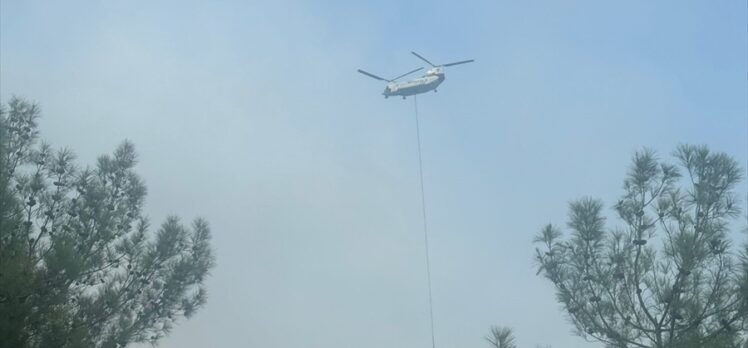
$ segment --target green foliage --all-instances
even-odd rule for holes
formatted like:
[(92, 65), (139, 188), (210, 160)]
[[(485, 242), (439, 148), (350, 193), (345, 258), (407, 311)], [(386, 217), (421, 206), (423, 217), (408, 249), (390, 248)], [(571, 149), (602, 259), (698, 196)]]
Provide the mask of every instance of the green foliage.
[(492, 348), (517, 348), (515, 343), (515, 339), (511, 328), (507, 327), (492, 326), (489, 334), (485, 338), (490, 344)]
[(539, 272), (555, 285), (558, 300), (566, 310), (579, 335), (589, 339), (600, 341), (611, 347), (740, 347), (745, 341), (746, 299), (748, 287), (748, 260), (744, 252), (742, 263), (731, 250), (728, 236), (729, 228), (740, 214), (735, 187), (742, 178), (740, 169), (735, 161), (725, 154), (710, 152), (705, 146), (679, 146), (674, 155), (680, 166), (660, 162), (652, 151), (637, 152), (624, 183), (624, 194), (614, 207), (618, 217), (624, 222), (623, 227), (606, 231), (602, 202), (588, 197), (571, 203), (568, 226), (572, 233), (566, 241), (558, 227), (547, 225), (534, 240), (541, 245), (536, 251)]
[(172, 216), (150, 237), (148, 220), (141, 214), (147, 189), (134, 170), (137, 160), (133, 144), (125, 142), (111, 155), (100, 156), (95, 168), (80, 168), (74, 162), (76, 156), (68, 149), (53, 151), (50, 145), (38, 142), (37, 120), (40, 113), (38, 106), (14, 97), (0, 119), (0, 267), (0, 347), (123, 347), (134, 342), (155, 342), (167, 334), (181, 317), (189, 317), (206, 302), (205, 279), (214, 262), (210, 246), (210, 231), (206, 222), (198, 218), (189, 229)]
[[(742, 329), (744, 341), (744, 348), (748, 348), (748, 324), (748, 242), (744, 243), (740, 261), (741, 267), (741, 272), (739, 280), (740, 288), (740, 297), (741, 305), (740, 310), (742, 314)], [(748, 233), (748, 226), (746, 226), (744, 232)]]

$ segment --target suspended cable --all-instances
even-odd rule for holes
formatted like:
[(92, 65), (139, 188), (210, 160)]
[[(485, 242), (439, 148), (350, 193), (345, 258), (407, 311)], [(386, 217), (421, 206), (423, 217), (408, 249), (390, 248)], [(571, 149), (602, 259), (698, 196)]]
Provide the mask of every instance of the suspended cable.
[(418, 111), (417, 96), (414, 96), (414, 103), (416, 127), (417, 133), (418, 153), (419, 175), (420, 182), (423, 225), (426, 263), (428, 287), (429, 312), (430, 316), (430, 326), (431, 332), (432, 348), (435, 348), (434, 323), (432, 294), (431, 273), (428, 236), (428, 229), (426, 209), (424, 185), (423, 175), (422, 156), (419, 119)]

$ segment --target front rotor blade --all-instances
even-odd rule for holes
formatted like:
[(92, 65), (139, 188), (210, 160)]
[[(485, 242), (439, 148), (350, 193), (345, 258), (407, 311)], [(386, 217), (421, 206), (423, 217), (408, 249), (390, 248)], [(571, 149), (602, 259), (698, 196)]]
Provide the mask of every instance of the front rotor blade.
[(411, 53), (416, 56), (422, 60), (426, 62), (433, 67), (436, 67), (436, 65), (435, 65), (429, 61), (425, 58), (413, 51)]
[(367, 72), (360, 69), (357, 70), (357, 71), (372, 78), (383, 81), (389, 81), (389, 80), (382, 78), (373, 74)]
[(423, 69), (423, 67), (419, 67), (421, 68), (418, 68), (406, 73), (392, 79), (389, 81), (394, 81), (398, 79), (413, 73), (419, 71)]
[(472, 60), (466, 60), (442, 65), (445, 67), (452, 66), (456, 65), (474, 62), (474, 60), (470, 59)]

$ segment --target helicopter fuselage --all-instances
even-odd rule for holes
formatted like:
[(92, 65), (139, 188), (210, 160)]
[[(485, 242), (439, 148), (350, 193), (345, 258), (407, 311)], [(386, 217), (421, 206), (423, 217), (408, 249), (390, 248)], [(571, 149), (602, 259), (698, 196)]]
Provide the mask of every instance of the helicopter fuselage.
[(392, 96), (402, 96), (403, 98), (410, 96), (428, 92), (436, 89), (445, 79), (444, 72), (427, 74), (422, 77), (403, 82), (392, 82), (388, 83), (383, 93), (382, 93), (386, 98)]

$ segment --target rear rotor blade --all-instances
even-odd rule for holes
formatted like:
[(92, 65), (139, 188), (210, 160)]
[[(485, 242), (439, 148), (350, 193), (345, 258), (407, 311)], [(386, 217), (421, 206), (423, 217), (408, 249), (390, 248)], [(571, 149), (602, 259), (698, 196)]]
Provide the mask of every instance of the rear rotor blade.
[(411, 53), (422, 60), (426, 62), (433, 67), (436, 67), (436, 65), (435, 65), (429, 61), (425, 58), (413, 51)]
[(470, 59), (472, 60), (466, 60), (442, 65), (445, 67), (457, 65), (462, 64), (474, 62), (474, 60)]
[(362, 74), (366, 75), (372, 78), (383, 81), (389, 81), (389, 80), (382, 78), (373, 74), (367, 72), (360, 69), (357, 70), (357, 71)]
[(420, 67), (411, 71), (401, 75), (390, 80), (388, 81), (394, 81), (408, 75), (421, 70), (424, 68), (422, 67)]

